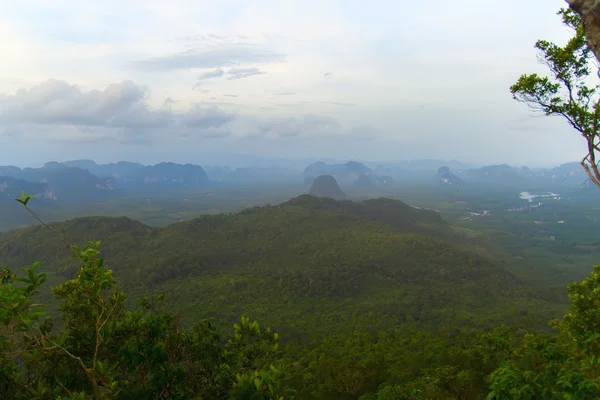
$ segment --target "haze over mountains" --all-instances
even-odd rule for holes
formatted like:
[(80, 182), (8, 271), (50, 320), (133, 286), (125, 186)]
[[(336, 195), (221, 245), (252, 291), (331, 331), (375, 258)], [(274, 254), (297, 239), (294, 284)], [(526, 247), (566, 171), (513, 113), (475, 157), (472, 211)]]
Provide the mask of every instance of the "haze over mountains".
[(145, 196), (226, 186), (247, 185), (282, 182), (311, 185), (318, 176), (325, 175), (331, 176), (342, 186), (352, 185), (357, 188), (366, 190), (400, 185), (404, 182), (425, 181), (442, 186), (462, 186), (467, 185), (519, 187), (523, 190), (532, 185), (541, 185), (572, 190), (586, 188), (588, 179), (579, 163), (568, 163), (549, 169), (516, 168), (505, 164), (471, 168), (461, 163), (429, 160), (370, 165), (355, 161), (336, 163), (315, 162), (301, 170), (288, 167), (277, 167), (250, 166), (242, 168), (233, 168), (226, 166), (209, 166), (205, 168), (199, 165), (165, 162), (153, 165), (146, 165), (126, 161), (108, 164), (98, 164), (91, 160), (76, 160), (64, 162), (49, 162), (40, 168), (20, 168), (13, 166), (0, 166), (0, 199), (12, 199), (23, 191), (34, 194), (44, 201), (65, 203), (107, 199), (128, 196)]

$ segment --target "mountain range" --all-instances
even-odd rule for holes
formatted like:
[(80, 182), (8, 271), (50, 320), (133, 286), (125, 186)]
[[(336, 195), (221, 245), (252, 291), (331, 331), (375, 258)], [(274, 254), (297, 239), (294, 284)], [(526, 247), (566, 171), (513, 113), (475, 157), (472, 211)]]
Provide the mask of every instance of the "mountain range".
[(77, 202), (98, 201), (130, 195), (155, 195), (171, 191), (196, 189), (210, 187), (212, 184), (203, 168), (197, 165), (166, 162), (148, 166), (129, 162), (122, 162), (110, 164), (97, 164), (90, 160), (78, 160), (61, 163), (57, 162), (49, 162), (40, 168), (20, 168), (12, 166), (0, 166), (0, 191), (8, 197), (23, 191), (49, 201), (55, 201), (63, 204)]
[[(589, 180), (579, 163), (568, 163), (549, 169), (536, 169), (512, 167), (506, 164), (486, 166), (479, 168), (451, 168), (452, 165), (462, 167), (460, 163), (455, 162), (440, 166), (431, 171), (433, 161), (427, 161), (394, 165), (377, 165), (372, 168), (360, 162), (354, 161), (328, 164), (322, 161), (310, 164), (302, 172), (286, 167), (249, 166), (244, 168), (236, 168), (212, 166), (205, 169), (199, 165), (164, 162), (154, 165), (145, 165), (126, 161), (107, 164), (98, 164), (91, 160), (74, 160), (65, 162), (49, 162), (40, 168), (20, 168), (13, 166), (0, 166), (0, 201), (13, 198), (23, 191), (32, 194), (48, 203), (66, 204), (105, 200), (129, 196), (161, 196), (224, 186), (271, 184), (282, 182), (310, 187), (318, 176), (331, 175), (342, 187), (375, 193), (379, 190), (394, 186), (400, 187), (404, 182), (435, 183), (446, 188), (469, 186), (511, 187), (520, 191), (529, 186), (542, 186), (550, 189), (579, 191), (577, 195), (584, 198), (589, 191), (584, 190)], [(418, 170), (419, 165), (426, 170)]]

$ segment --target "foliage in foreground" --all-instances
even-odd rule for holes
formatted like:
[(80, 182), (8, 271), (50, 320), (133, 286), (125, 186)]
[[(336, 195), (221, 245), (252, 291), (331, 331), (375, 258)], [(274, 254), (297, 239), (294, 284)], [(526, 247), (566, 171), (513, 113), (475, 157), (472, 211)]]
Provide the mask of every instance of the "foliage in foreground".
[(151, 302), (145, 298), (135, 310), (124, 309), (125, 294), (116, 286), (111, 270), (104, 267), (98, 251), (98, 243), (90, 243), (81, 249), (73, 248), (82, 265), (76, 277), (52, 289), (61, 303), (61, 327), (55, 328), (43, 310), (43, 305), (31, 302), (46, 277), (36, 271), (38, 264), (25, 269), (25, 276), (19, 277), (6, 268), (1, 272), (0, 307), (0, 398), (11, 399), (284, 399), (292, 398), (292, 391), (284, 387), (283, 381), (295, 388), (300, 398), (381, 400), (388, 399), (534, 399), (592, 399), (600, 397), (600, 264), (584, 282), (569, 285), (571, 311), (555, 324), (557, 335), (527, 335), (520, 341), (509, 328), (500, 327), (486, 333), (464, 330), (457, 334), (449, 331), (445, 338), (424, 332), (387, 331), (376, 335), (360, 334), (325, 338), (320, 345), (299, 354), (295, 372), (281, 367), (289, 362), (293, 354), (278, 354), (278, 335), (245, 318), (238, 323), (232, 336), (225, 341), (210, 323), (202, 320), (189, 329), (182, 329), (177, 315), (163, 310), (161, 297)]
[(33, 298), (47, 277), (37, 272), (37, 263), (25, 270), (25, 277), (19, 277), (6, 268), (1, 272), (0, 309), (0, 398), (7, 399), (208, 399), (242, 398), (246, 399), (274, 399), (291, 398), (289, 392), (279, 384), (282, 372), (275, 366), (279, 336), (244, 317), (235, 327), (233, 335), (225, 342), (210, 322), (200, 321), (189, 329), (183, 330), (176, 315), (161, 308), (161, 297), (155, 301), (143, 300), (138, 308), (129, 311), (124, 308), (125, 294), (117, 287), (111, 271), (103, 266), (103, 259), (99, 257), (98, 243), (90, 243), (81, 249), (73, 247), (74, 255), (82, 262), (77, 277), (53, 288), (54, 296), (61, 301), (61, 326), (55, 329), (51, 319), (45, 317), (42, 304), (33, 304)]

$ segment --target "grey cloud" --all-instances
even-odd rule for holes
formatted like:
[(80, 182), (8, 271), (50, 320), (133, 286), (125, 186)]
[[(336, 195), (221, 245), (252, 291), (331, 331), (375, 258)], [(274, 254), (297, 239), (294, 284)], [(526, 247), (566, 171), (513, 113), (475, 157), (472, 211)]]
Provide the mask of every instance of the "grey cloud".
[(342, 132), (341, 127), (338, 121), (332, 118), (309, 114), (299, 117), (275, 118), (267, 120), (258, 121), (254, 127), (255, 133), (259, 136), (292, 137), (310, 135), (333, 134), (338, 134)]
[(143, 143), (168, 131), (183, 133), (187, 130), (197, 131), (212, 128), (220, 128), (237, 118), (235, 114), (221, 110), (213, 106), (202, 107), (196, 104), (185, 112), (173, 112), (170, 105), (176, 102), (168, 97), (159, 109), (153, 109), (147, 103), (148, 89), (129, 81), (108, 85), (104, 90), (93, 90), (87, 91), (63, 81), (50, 80), (27, 89), (22, 89), (13, 95), (0, 95), (0, 129), (26, 126), (28, 131), (38, 134), (44, 131), (50, 136), (76, 128), (79, 132), (88, 135), (74, 140), (99, 140), (104, 137), (111, 137), (124, 143)]
[(207, 71), (199, 75), (197, 79), (199, 80), (203, 80), (221, 77), (226, 73), (220, 68), (216, 69), (211, 71)]
[(20, 140), (36, 139), (40, 138), (55, 143), (119, 143), (123, 145), (138, 146), (170, 142), (179, 137), (190, 137), (198, 140), (234, 137), (238, 140), (249, 137), (290, 140), (295, 137), (347, 136), (352, 137), (353, 133), (343, 129), (336, 119), (311, 114), (297, 117), (258, 118), (240, 115), (234, 108), (226, 109), (222, 106), (244, 107), (233, 103), (221, 102), (200, 102), (183, 111), (172, 111), (170, 105), (176, 101), (168, 97), (158, 109), (147, 105), (148, 89), (129, 81), (109, 85), (103, 90), (85, 90), (62, 81), (48, 81), (28, 89), (23, 89), (12, 95), (0, 95), (0, 141), (6, 142), (8, 133), (17, 134)]
[(324, 73), (324, 75), (325, 77), (330, 76), (334, 75), (333, 74), (333, 72), (328, 72)]
[(243, 64), (255, 64), (285, 60), (285, 56), (282, 54), (257, 45), (237, 43), (239, 44), (222, 44), (216, 45), (206, 48), (191, 49), (180, 53), (168, 56), (151, 58), (135, 62), (132, 66), (147, 71), (165, 71), (181, 69), (228, 67), (232, 67)]
[(212, 106), (232, 106), (238, 108), (243, 108), (247, 106), (231, 102), (221, 101), (202, 101), (196, 104), (198, 104)]
[(198, 105), (195, 105), (183, 115), (182, 120), (183, 124), (188, 127), (204, 129), (211, 128), (220, 127), (231, 121), (235, 118), (234, 114), (220, 110), (214, 107), (210, 108), (203, 108)]
[(28, 123), (51, 124), (88, 125), (107, 125), (120, 126), (127, 122), (134, 125), (163, 124), (168, 117), (163, 110), (154, 111), (149, 109), (145, 102), (148, 95), (148, 88), (129, 81), (125, 81), (109, 85), (103, 90), (82, 91), (79, 87), (60, 80), (48, 80), (29, 89), (22, 89), (12, 96), (3, 96), (0, 100), (0, 123)]
[(165, 101), (162, 106), (162, 108), (166, 109), (170, 109), (172, 104), (174, 104), (178, 101), (173, 100), (172, 98), (168, 97)]
[(241, 79), (256, 75), (261, 75), (266, 73), (255, 67), (251, 67), (249, 68), (232, 68), (228, 70), (227, 74), (229, 75), (228, 80), (232, 80)]
[(355, 103), (339, 102), (328, 102), (322, 101), (321, 104), (326, 104), (340, 106), (353, 106), (357, 105)]
[(142, 146), (142, 145), (146, 146), (152, 144), (153, 140), (150, 138), (142, 136), (136, 135), (134, 136), (125, 136), (124, 138), (119, 140), (119, 143), (125, 145), (138, 146)]
[(226, 97), (237, 98), (238, 96), (239, 95), (230, 94), (224, 94), (222, 95)]
[(215, 129), (212, 128), (208, 129), (204, 129), (197, 132), (192, 132), (188, 130), (183, 133), (179, 135), (182, 137), (193, 137), (191, 136), (198, 137), (208, 139), (217, 139), (226, 138), (231, 136), (231, 131), (227, 129)]
[(289, 91), (283, 91), (285, 92), (281, 92), (275, 93), (275, 95), (280, 96), (285, 96), (294, 95), (297, 93)]

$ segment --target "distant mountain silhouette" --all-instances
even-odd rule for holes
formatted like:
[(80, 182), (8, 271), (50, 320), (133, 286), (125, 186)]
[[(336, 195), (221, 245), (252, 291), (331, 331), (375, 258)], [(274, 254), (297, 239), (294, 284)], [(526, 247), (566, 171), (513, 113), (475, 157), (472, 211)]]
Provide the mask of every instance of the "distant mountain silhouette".
[(51, 194), (46, 183), (35, 182), (31, 182), (7, 176), (0, 176), (0, 201), (9, 201), (14, 202), (14, 199), (20, 197), (23, 190), (26, 194), (35, 196), (39, 201), (52, 200)]
[(138, 163), (128, 162), (121, 162), (106, 164), (98, 164), (91, 160), (76, 160), (62, 163), (47, 163), (45, 167), (51, 164), (54, 168), (57, 164), (65, 166), (76, 166), (100, 177), (109, 177), (117, 182), (118, 186), (129, 193), (148, 194), (158, 190), (166, 190), (187, 189), (210, 186), (210, 181), (204, 169), (198, 165), (188, 164), (180, 164), (169, 162), (163, 162), (153, 165), (146, 166)]
[(522, 184), (526, 179), (514, 168), (506, 164), (486, 166), (479, 168), (466, 170), (468, 180), (477, 183), (483, 183), (507, 185), (515, 185)]
[(314, 181), (310, 189), (309, 194), (316, 197), (326, 197), (334, 199), (344, 199), (347, 195), (342, 191), (334, 177), (330, 175), (319, 175)]
[[(26, 168), (22, 169), (12, 166), (0, 167), (0, 175), (12, 178), (10, 183), (11, 191), (24, 192), (49, 200), (56, 200), (62, 203), (74, 203), (86, 201), (104, 200), (119, 197), (122, 193), (118, 188), (114, 179), (97, 177), (86, 170), (80, 168), (67, 166), (59, 163), (51, 162), (40, 168)], [(44, 188), (36, 184), (44, 183)], [(5, 179), (5, 185), (10, 184)]]
[(559, 166), (546, 171), (545, 177), (557, 182), (565, 183), (570, 185), (577, 186), (581, 185), (581, 182), (584, 181), (584, 182), (588, 180), (587, 174), (584, 169), (579, 162), (573, 162), (571, 163), (566, 163)]
[(365, 175), (360, 175), (354, 182), (354, 186), (361, 189), (372, 189), (376, 188), (376, 186), (369, 176)]
[(92, 160), (72, 160), (60, 164), (81, 168), (87, 170), (93, 174), (100, 177), (113, 177), (115, 178), (132, 177), (143, 173), (141, 172), (146, 166), (140, 163), (121, 161), (116, 163), (102, 164), (98, 164)]
[[(47, 163), (41, 168), (26, 168), (22, 169), (12, 166), (0, 166), (0, 175), (12, 178), (11, 182), (4, 182), (5, 192), (10, 187), (11, 193), (25, 191), (29, 194), (34, 189), (39, 196), (65, 203), (103, 200), (120, 197), (124, 195), (152, 195), (163, 194), (170, 191), (188, 190), (210, 186), (211, 182), (203, 168), (197, 165), (165, 162), (149, 166), (136, 163), (124, 162), (100, 165), (91, 160), (77, 160), (62, 163), (53, 161)], [(43, 190), (39, 187), (31, 187), (32, 183), (42, 183), (46, 185)]]
[(465, 183), (463, 179), (452, 173), (449, 167), (443, 166), (438, 169), (438, 172), (435, 178), (438, 184), (446, 186), (463, 186)]

